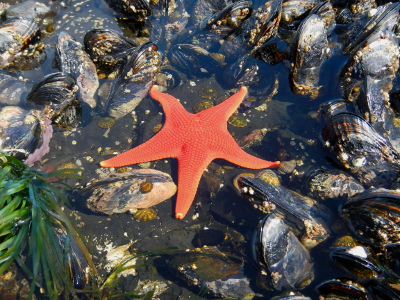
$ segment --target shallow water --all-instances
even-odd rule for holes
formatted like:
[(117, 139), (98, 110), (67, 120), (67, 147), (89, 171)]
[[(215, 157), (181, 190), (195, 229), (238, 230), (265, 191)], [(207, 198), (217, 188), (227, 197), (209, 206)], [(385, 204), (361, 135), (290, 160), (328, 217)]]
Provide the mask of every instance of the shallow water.
[[(257, 170), (248, 170), (232, 165), (220, 159), (212, 163), (214, 168), (223, 168), (224, 174), (219, 178), (207, 181), (204, 176), (200, 183), (195, 200), (189, 212), (184, 220), (173, 219), (175, 197), (156, 206), (159, 215), (157, 219), (149, 222), (136, 222), (128, 213), (108, 216), (94, 214), (84, 209), (82, 199), (73, 199), (74, 210), (69, 212), (71, 217), (84, 235), (92, 240), (94, 257), (98, 265), (102, 264), (105, 255), (111, 248), (134, 242), (139, 252), (153, 250), (167, 245), (183, 249), (194, 248), (193, 239), (198, 231), (205, 228), (214, 228), (226, 232), (228, 236), (242, 236), (243, 241), (237, 240), (235, 244), (245, 257), (250, 256), (251, 240), (258, 222), (263, 216), (246, 203), (237, 193), (230, 182), (236, 174), (247, 172), (257, 173)], [(233, 135), (239, 141), (256, 129), (267, 128), (268, 132), (260, 145), (253, 146), (245, 151), (261, 158), (272, 161), (278, 160), (278, 153), (286, 150), (288, 159), (302, 160), (304, 168), (332, 168), (326, 157), (327, 153), (320, 145), (317, 139), (322, 127), (308, 113), (316, 111), (321, 103), (340, 97), (341, 93), (338, 80), (338, 74), (347, 57), (333, 56), (322, 65), (321, 88), (319, 96), (313, 100), (309, 98), (293, 94), (289, 84), (289, 75), (290, 69), (287, 62), (272, 66), (263, 63), (263, 71), (266, 88), (259, 97), (268, 97), (275, 79), (279, 81), (278, 92), (267, 105), (266, 112), (242, 107), (237, 113), (250, 121), (245, 128), (236, 128), (229, 125), (228, 129)], [(86, 170), (82, 175), (86, 178), (78, 183), (84, 184), (92, 178), (98, 178), (98, 172), (108, 172), (99, 168), (99, 162), (112, 156), (99, 153), (108, 146), (113, 150), (122, 152), (147, 140), (152, 134), (152, 129), (155, 124), (162, 122), (161, 107), (147, 95), (135, 111), (135, 117), (130, 114), (118, 120), (106, 135), (107, 130), (97, 127), (97, 121), (101, 118), (95, 113), (84, 122), (84, 126), (72, 131), (57, 130), (51, 142), (51, 151), (37, 166), (45, 170), (50, 170), (57, 164), (64, 161), (75, 161)], [(69, 1), (66, 8), (62, 8), (54, 18), (56, 29), (54, 33), (43, 39), (46, 45), (47, 58), (40, 69), (21, 73), (33, 83), (42, 76), (58, 71), (52, 68), (52, 60), (54, 56), (54, 44), (58, 31), (66, 31), (83, 44), (83, 35), (92, 28), (110, 28), (130, 34), (126, 28), (120, 28), (115, 20), (111, 10), (103, 1)], [(136, 289), (136, 283), (140, 279), (167, 283), (168, 289), (158, 298), (163, 299), (199, 299), (197, 288), (188, 288), (184, 283), (170, 275), (161, 258), (154, 262), (158, 267), (158, 274), (153, 274), (150, 268), (137, 269), (139, 274), (136, 278), (129, 277), (122, 280), (123, 288), (129, 290)], [(329, 259), (329, 251), (333, 238), (312, 249), (311, 254), (314, 260), (315, 278), (309, 286), (301, 292), (316, 300), (315, 286), (324, 280), (346, 275)], [(198, 96), (198, 90), (206, 85), (217, 89), (217, 97), (230, 94), (221, 88), (213, 77), (200, 79), (184, 77), (182, 85), (168, 92), (180, 100), (187, 110), (191, 112), (194, 103), (202, 99)], [(171, 174), (176, 183), (177, 177), (177, 161), (172, 159), (151, 162), (151, 167)], [(337, 216), (335, 224), (335, 234), (340, 235), (348, 232)], [(246, 266), (251, 285), (254, 286), (254, 277), (255, 271), (251, 263)], [(209, 181), (217, 182), (221, 189), (209, 190)], [(338, 202), (325, 203), (336, 214)], [(265, 292), (254, 289), (268, 298), (281, 292)], [(205, 171), (211, 173), (212, 167)], [(262, 92), (255, 90), (256, 94)]]

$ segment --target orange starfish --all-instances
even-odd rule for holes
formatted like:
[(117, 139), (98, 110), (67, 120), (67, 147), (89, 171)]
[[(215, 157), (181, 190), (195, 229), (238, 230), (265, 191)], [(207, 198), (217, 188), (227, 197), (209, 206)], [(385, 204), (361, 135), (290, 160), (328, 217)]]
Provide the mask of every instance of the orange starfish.
[(118, 167), (166, 158), (178, 158), (178, 190), (175, 211), (175, 217), (180, 220), (186, 215), (194, 199), (201, 176), (211, 161), (217, 158), (222, 158), (242, 167), (255, 169), (277, 167), (280, 163), (267, 161), (255, 157), (243, 151), (238, 145), (227, 129), (227, 120), (238, 108), (247, 93), (247, 88), (243, 87), (237, 93), (218, 105), (195, 114), (188, 113), (177, 99), (170, 95), (159, 92), (158, 87), (154, 85), (150, 91), (151, 97), (160, 102), (165, 114), (165, 123), (159, 133), (144, 143), (113, 158), (100, 162), (101, 167)]

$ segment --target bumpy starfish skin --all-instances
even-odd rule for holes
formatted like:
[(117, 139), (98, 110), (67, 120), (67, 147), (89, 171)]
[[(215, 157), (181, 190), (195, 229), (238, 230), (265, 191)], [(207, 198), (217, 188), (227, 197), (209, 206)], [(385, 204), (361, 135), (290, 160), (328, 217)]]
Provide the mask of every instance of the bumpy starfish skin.
[(118, 167), (166, 158), (178, 158), (178, 190), (175, 211), (175, 217), (180, 220), (186, 215), (194, 199), (202, 174), (212, 160), (221, 158), (238, 165), (242, 167), (255, 169), (277, 167), (280, 163), (267, 161), (255, 157), (243, 151), (238, 145), (227, 129), (227, 120), (237, 109), (247, 93), (247, 88), (243, 87), (237, 93), (218, 105), (195, 114), (188, 113), (177, 99), (170, 95), (159, 92), (157, 86), (153, 86), (150, 91), (151, 97), (160, 102), (165, 114), (165, 123), (159, 133), (144, 143), (113, 158), (100, 162), (101, 167)]

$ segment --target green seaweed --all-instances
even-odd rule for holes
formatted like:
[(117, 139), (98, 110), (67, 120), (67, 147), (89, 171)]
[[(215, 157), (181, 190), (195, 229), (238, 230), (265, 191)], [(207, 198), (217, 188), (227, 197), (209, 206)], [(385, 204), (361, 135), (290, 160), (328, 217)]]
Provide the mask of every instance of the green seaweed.
[[(59, 176), (79, 178), (76, 173), (82, 169), (61, 170), (47, 174), (33, 170), (15, 158), (1, 153), (0, 158), (0, 274), (6, 271), (12, 262), (16, 261), (28, 275), (32, 281), (28, 299), (32, 298), (36, 287), (43, 288), (50, 299), (60, 299), (60, 295), (69, 300), (70, 292), (74, 292), (85, 283), (86, 269), (87, 265), (95, 273), (95, 268), (90, 255), (83, 243), (83, 239), (60, 207), (62, 203), (69, 203), (63, 189), (56, 188), (49, 180), (49, 176)], [(28, 254), (26, 261), (20, 257), (21, 253)]]

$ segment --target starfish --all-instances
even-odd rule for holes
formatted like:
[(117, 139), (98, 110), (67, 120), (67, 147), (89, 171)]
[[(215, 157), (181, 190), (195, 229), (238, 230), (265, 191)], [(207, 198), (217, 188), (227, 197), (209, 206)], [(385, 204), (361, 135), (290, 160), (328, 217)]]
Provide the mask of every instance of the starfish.
[(187, 213), (194, 199), (201, 176), (211, 161), (217, 158), (221, 158), (245, 168), (257, 169), (275, 167), (279, 166), (279, 162), (271, 162), (252, 156), (241, 149), (227, 129), (227, 120), (238, 108), (247, 93), (247, 88), (243, 87), (236, 93), (220, 104), (202, 111), (196, 114), (189, 113), (175, 97), (158, 91), (158, 86), (154, 85), (150, 91), (150, 95), (162, 105), (165, 115), (165, 123), (159, 132), (145, 143), (105, 161), (100, 162), (101, 167), (118, 167), (150, 161), (166, 158), (178, 158), (178, 191), (176, 200), (175, 215), (176, 219), (183, 219)]

